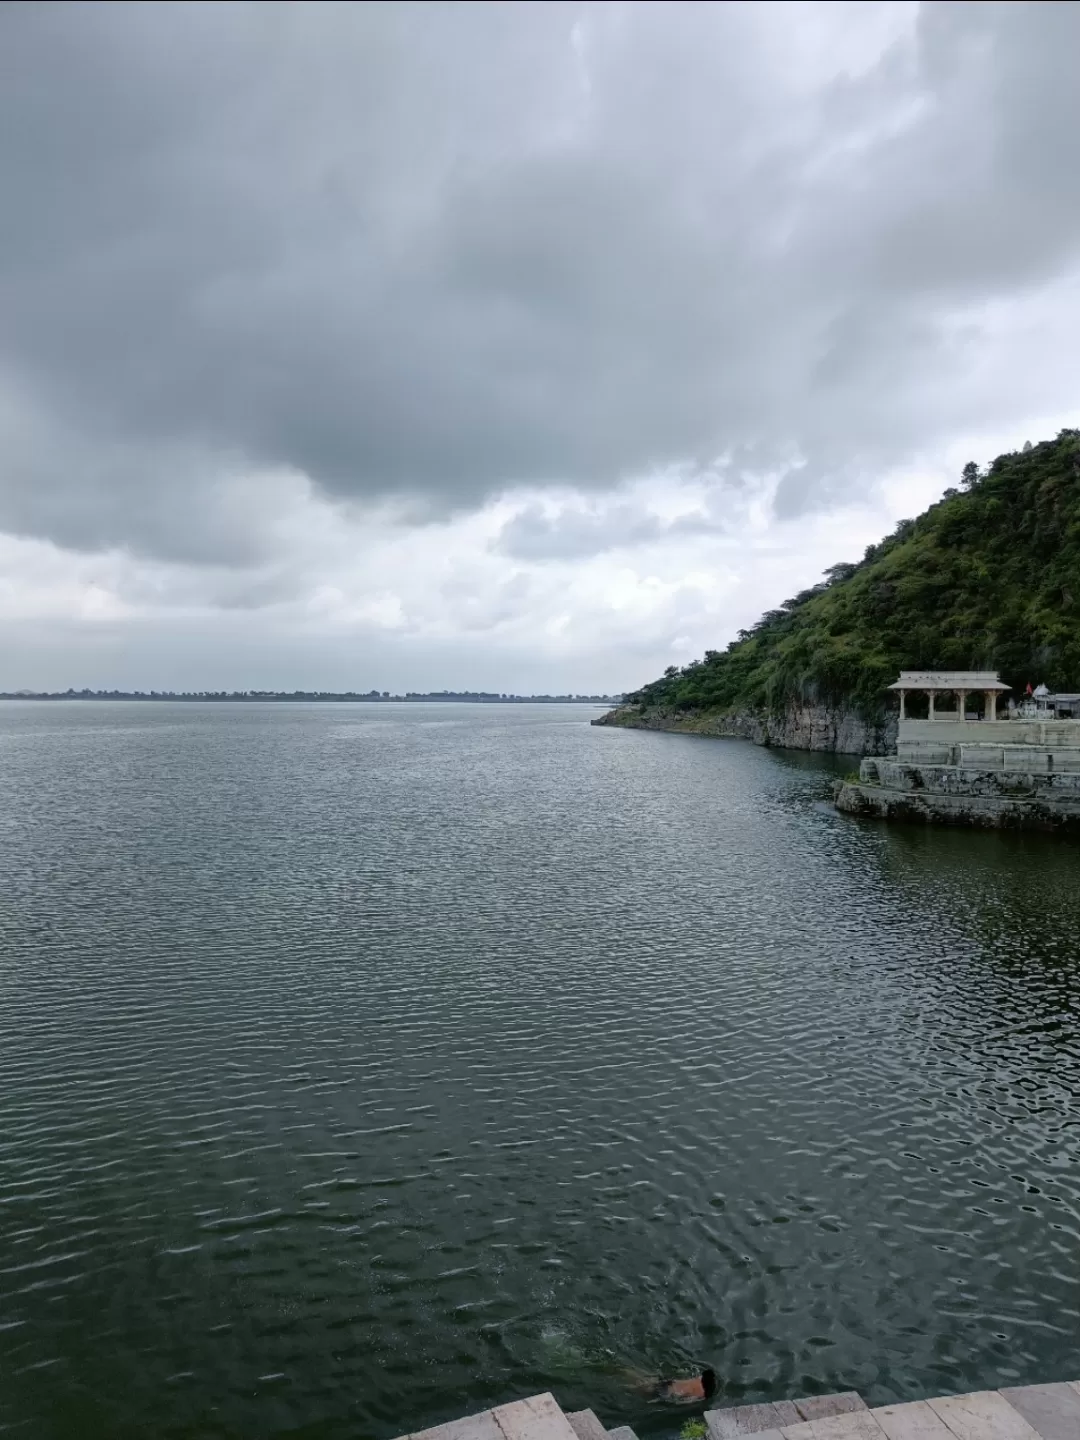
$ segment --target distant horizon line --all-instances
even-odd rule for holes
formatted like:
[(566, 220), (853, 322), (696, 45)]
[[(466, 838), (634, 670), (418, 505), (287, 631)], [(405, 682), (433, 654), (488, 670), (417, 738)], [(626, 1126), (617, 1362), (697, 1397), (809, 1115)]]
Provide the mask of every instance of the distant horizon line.
[(0, 691), (0, 700), (101, 701), (111, 700), (154, 701), (197, 701), (250, 703), (259, 701), (345, 703), (439, 702), (480, 703), (616, 703), (622, 699), (622, 694), (584, 693), (579, 692), (520, 694), (511, 692), (463, 691), (408, 691), (397, 693), (372, 689), (366, 692), (311, 690), (148, 690), (92, 690), (88, 688), (51, 691), (22, 688), (16, 691)]

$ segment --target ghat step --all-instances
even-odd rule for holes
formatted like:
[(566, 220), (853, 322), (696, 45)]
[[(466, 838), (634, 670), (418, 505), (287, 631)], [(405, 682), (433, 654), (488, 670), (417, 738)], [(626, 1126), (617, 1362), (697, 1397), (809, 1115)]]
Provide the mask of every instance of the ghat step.
[(500, 1406), (463, 1419), (448, 1422), (400, 1439), (405, 1440), (578, 1440), (578, 1435), (550, 1392)]
[(1080, 1382), (1058, 1383), (972, 1393), (868, 1409), (856, 1392), (706, 1412), (709, 1440), (731, 1440), (751, 1434), (759, 1440), (1080, 1440)]
[(706, 1412), (705, 1418), (710, 1440), (733, 1440), (737, 1437), (754, 1434), (762, 1436), (782, 1433), (784, 1428), (847, 1413), (866, 1412), (867, 1407), (858, 1394), (853, 1391), (824, 1396), (808, 1397), (793, 1402), (785, 1401), (743, 1406)]
[(575, 1432), (579, 1440), (608, 1440), (608, 1433), (594, 1412), (590, 1408), (576, 1412), (570, 1413), (566, 1417)]
[[(1080, 1440), (1080, 1385), (1079, 1381), (982, 1391), (869, 1409), (855, 1392), (712, 1410), (704, 1414), (709, 1440), (732, 1440), (751, 1435), (760, 1440)], [(631, 1428), (624, 1426), (606, 1429), (591, 1409), (565, 1414), (549, 1392), (402, 1437), (398, 1440), (638, 1440)]]

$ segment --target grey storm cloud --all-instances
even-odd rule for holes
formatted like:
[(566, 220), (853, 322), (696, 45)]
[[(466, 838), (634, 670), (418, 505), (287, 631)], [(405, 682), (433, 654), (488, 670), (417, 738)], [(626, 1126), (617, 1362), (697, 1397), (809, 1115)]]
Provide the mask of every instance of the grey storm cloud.
[[(598, 491), (669, 465), (707, 466), (735, 447), (767, 469), (800, 458), (779, 499), (789, 511), (828, 502), (831, 481), (844, 487), (995, 406), (977, 387), (951, 399), (954, 315), (1065, 276), (1080, 258), (1079, 5), (934, 3), (868, 66), (838, 64), (808, 87), (796, 42), (803, 26), (826, 38), (873, 25), (876, 8), (664, 5), (12, 4), (0, 6), (0, 528), (89, 548), (121, 544), (151, 554), (243, 563), (254, 545), (229, 484), (242, 470), (298, 470), (328, 497), (356, 503), (399, 496), (421, 514), (466, 509), (509, 487), (556, 485)], [(534, 515), (507, 543), (543, 544)]]
[(496, 540), (497, 549), (524, 560), (573, 559), (591, 556), (607, 551), (670, 539), (675, 537), (722, 533), (726, 527), (723, 521), (703, 512), (692, 512), (668, 519), (647, 512), (629, 502), (623, 501), (584, 508), (564, 509), (553, 515), (537, 504), (528, 505), (503, 525)]

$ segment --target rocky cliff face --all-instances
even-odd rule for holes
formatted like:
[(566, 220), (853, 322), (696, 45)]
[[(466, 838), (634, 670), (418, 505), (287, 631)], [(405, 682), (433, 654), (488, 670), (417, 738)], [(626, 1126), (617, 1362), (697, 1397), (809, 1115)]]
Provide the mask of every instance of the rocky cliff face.
[(883, 755), (896, 750), (896, 715), (885, 716), (879, 724), (869, 724), (852, 711), (837, 707), (798, 704), (791, 706), (780, 715), (743, 711), (723, 714), (673, 711), (622, 706), (594, 720), (594, 724), (744, 738), (761, 745), (858, 755)]

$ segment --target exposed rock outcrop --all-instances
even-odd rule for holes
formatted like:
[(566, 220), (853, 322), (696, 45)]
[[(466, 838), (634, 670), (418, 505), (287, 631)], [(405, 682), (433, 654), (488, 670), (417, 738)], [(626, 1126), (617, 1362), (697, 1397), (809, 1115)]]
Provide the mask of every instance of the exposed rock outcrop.
[(592, 721), (593, 725), (617, 726), (749, 739), (757, 744), (785, 748), (880, 756), (896, 746), (896, 719), (894, 715), (884, 716), (876, 723), (869, 723), (852, 710), (820, 704), (792, 704), (780, 713), (742, 711), (730, 712), (681, 712), (656, 708), (621, 706)]

